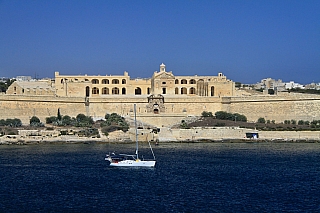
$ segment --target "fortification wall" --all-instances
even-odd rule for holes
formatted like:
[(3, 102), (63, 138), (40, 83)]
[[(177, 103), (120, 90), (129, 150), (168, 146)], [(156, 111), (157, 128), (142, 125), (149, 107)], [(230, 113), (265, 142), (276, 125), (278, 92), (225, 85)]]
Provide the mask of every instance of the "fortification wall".
[(45, 117), (56, 116), (59, 108), (63, 115), (68, 115), (74, 117), (81, 112), (85, 114), (86, 111), (84, 102), (85, 103), (84, 99), (79, 98), (57, 99), (51, 96), (20, 96), (14, 95), (10, 96), (6, 95), (7, 96), (0, 96), (0, 119), (15, 118), (20, 118), (23, 124), (28, 124), (31, 117), (36, 116), (40, 118), (41, 122), (45, 123)]
[(194, 116), (200, 116), (203, 111), (214, 112), (222, 110), (232, 113), (238, 113), (246, 115), (249, 121), (257, 121), (258, 117), (263, 117), (267, 120), (273, 120), (280, 122), (293, 119), (298, 120), (312, 120), (320, 118), (320, 96), (312, 95), (267, 96), (231, 97), (229, 98), (189, 96), (164, 96), (164, 102), (165, 112), (157, 114), (151, 113), (147, 111), (148, 102), (147, 95), (135, 96), (124, 96), (120, 95), (107, 98), (89, 98), (89, 99), (74, 97), (31, 96), (7, 95), (0, 95), (0, 119), (13, 118), (20, 118), (24, 124), (28, 124), (31, 117), (35, 115), (44, 123), (46, 117), (56, 116), (59, 108), (62, 115), (67, 115), (74, 117), (81, 113), (96, 119), (104, 118), (105, 114), (114, 112), (128, 118), (133, 118), (133, 105), (137, 104), (137, 118), (146, 124), (149, 124), (159, 127), (180, 123), (183, 119)]
[(311, 121), (315, 119), (318, 120), (320, 117), (320, 95), (314, 95), (292, 94), (293, 95), (281, 96), (274, 96), (270, 95), (262, 96), (238, 97), (226, 98), (222, 98), (222, 110), (233, 113), (240, 113), (246, 115), (249, 121), (254, 121), (256, 122), (258, 118), (262, 117), (268, 120), (275, 120), (277, 123), (292, 119), (297, 120), (307, 120)]

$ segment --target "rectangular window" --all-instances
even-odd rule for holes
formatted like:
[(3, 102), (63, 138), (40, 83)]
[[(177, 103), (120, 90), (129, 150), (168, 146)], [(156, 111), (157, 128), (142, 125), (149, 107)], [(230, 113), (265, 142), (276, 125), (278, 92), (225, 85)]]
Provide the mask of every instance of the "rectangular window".
[(162, 94), (166, 94), (166, 88), (162, 88)]

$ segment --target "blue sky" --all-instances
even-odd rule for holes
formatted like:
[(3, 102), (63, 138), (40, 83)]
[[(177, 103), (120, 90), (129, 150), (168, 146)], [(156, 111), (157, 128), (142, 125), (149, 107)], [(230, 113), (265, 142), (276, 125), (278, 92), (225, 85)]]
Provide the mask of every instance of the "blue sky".
[(54, 71), (58, 71), (62, 74), (115, 75), (128, 71), (131, 77), (151, 77), (154, 71), (158, 70), (161, 63), (165, 63), (168, 71), (172, 70), (174, 75), (217, 75), (220, 71), (231, 80), (246, 83), (255, 83), (266, 77), (302, 83), (320, 82), (320, 0), (302, 0), (233, 0), (209, 0), (172, 0), (168, 1), (132, 0), (96, 0), (92, 1), (44, 0), (0, 0), (0, 76), (13, 77), (21, 74), (40, 77), (54, 77)]

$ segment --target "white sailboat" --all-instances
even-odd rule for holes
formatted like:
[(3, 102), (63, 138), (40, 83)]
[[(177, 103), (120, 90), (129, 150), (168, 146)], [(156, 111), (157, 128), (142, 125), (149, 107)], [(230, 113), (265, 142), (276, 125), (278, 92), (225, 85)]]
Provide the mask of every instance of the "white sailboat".
[(140, 159), (139, 156), (138, 132), (137, 128), (136, 113), (136, 104), (134, 104), (134, 114), (135, 130), (136, 150), (136, 151), (135, 155), (121, 154), (116, 155), (115, 153), (110, 154), (106, 155), (106, 156), (105, 160), (110, 162), (110, 166), (115, 167), (155, 167), (156, 162), (154, 153), (149, 141), (149, 145), (154, 158), (153, 160), (148, 160)]

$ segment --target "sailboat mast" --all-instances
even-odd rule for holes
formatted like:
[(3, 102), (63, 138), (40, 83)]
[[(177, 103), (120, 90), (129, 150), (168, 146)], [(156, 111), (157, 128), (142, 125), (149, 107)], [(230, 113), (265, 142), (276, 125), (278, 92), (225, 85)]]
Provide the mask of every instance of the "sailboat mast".
[(137, 159), (139, 159), (138, 154), (138, 132), (137, 128), (136, 113), (136, 104), (134, 104), (134, 114), (135, 128), (135, 132), (136, 146), (136, 155)]

